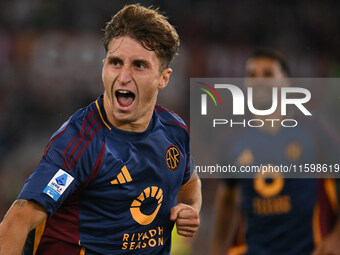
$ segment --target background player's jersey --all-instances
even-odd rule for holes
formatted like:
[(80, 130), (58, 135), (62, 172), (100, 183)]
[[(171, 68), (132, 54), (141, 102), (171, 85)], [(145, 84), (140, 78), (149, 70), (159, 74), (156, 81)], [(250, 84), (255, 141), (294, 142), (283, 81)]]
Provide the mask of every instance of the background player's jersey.
[[(329, 230), (334, 222), (334, 218), (337, 208), (336, 194), (334, 180), (330, 179), (317, 180), (313, 179), (284, 179), (278, 174), (269, 174), (265, 178), (243, 179), (225, 179), (224, 182), (229, 186), (233, 186), (237, 183), (241, 185), (242, 209), (247, 219), (246, 236), (247, 254), (259, 254), (263, 255), (272, 254), (310, 254), (314, 247)], [(227, 164), (242, 165), (259, 165), (263, 164), (280, 165), (322, 163), (333, 163), (338, 160), (339, 146), (326, 130), (320, 126), (311, 126), (316, 124), (300, 120), (298, 126), (294, 128), (283, 128), (274, 135), (263, 132), (255, 128), (244, 129), (229, 135), (225, 142), (222, 156)]]
[(190, 177), (190, 157), (189, 138), (185, 124), (177, 115), (168, 111), (160, 106), (156, 106), (149, 127), (143, 132), (139, 133), (122, 131), (111, 125), (107, 119), (101, 97), (85, 108), (80, 110), (69, 119), (52, 138), (39, 165), (26, 182), (19, 198), (36, 200), (49, 212), (49, 218), (29, 234), (25, 249), (25, 254), (65, 254), (69, 255), (82, 254), (169, 254), (173, 224), (170, 220), (170, 209), (176, 205), (176, 197), (179, 189)]

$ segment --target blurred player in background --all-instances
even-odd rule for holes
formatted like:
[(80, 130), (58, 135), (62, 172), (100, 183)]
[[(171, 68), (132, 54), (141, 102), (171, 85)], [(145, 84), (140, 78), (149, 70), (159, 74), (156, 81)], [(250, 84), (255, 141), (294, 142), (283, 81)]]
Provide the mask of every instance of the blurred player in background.
[(79, 110), (54, 134), (47, 147), (40, 163), (26, 182), (18, 198), (11, 207), (0, 226), (0, 254), (20, 254), (26, 241), (24, 254), (68, 255), (113, 254), (169, 254), (171, 245), (171, 232), (175, 222), (178, 234), (185, 236), (192, 237), (198, 229), (201, 200), (200, 181), (196, 174), (191, 174), (191, 161), (188, 132), (185, 123), (175, 114), (156, 104), (158, 92), (167, 85), (172, 71), (168, 66), (178, 49), (179, 39), (176, 31), (157, 10), (136, 5), (127, 5), (106, 24), (104, 42), (106, 55), (103, 61), (102, 77), (105, 93), (88, 106)]
[[(295, 255), (310, 254), (314, 251), (313, 255), (330, 254), (340, 254), (340, 224), (335, 222), (339, 211), (335, 181), (331, 179), (286, 179), (279, 173), (270, 173), (260, 178), (246, 179), (224, 179), (217, 191), (216, 200), (216, 218), (210, 255), (231, 255), (250, 254), (273, 255), (283, 254)], [(281, 165), (311, 163), (339, 163), (339, 138), (333, 133), (328, 131), (323, 125), (316, 120), (308, 120), (298, 116), (293, 111), (287, 114), (299, 119), (299, 126), (292, 128), (283, 128), (279, 125), (272, 127), (271, 123), (267, 124), (260, 128), (246, 128), (231, 131), (223, 142), (221, 155), (224, 163), (238, 166), (245, 165), (258, 165), (262, 164)], [(253, 53), (246, 63), (246, 78), (277, 78), (283, 81), (291, 75), (286, 59), (279, 53), (269, 49), (262, 49)], [(272, 86), (290, 86), (284, 82), (270, 82), (256, 79), (245, 86), (252, 86), (254, 91), (253, 98), (256, 109), (269, 109), (272, 102)], [(282, 119), (279, 108), (270, 116), (257, 116), (255, 118)]]

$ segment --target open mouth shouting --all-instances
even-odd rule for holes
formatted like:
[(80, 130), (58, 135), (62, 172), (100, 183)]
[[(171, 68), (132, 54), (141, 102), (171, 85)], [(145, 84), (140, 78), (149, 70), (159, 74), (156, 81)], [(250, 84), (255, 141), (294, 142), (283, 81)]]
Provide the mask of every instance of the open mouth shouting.
[(128, 90), (124, 90), (120, 89), (122, 90), (117, 90), (115, 93), (115, 95), (118, 105), (121, 110), (129, 110), (129, 108), (131, 108), (135, 100), (135, 94), (132, 92)]

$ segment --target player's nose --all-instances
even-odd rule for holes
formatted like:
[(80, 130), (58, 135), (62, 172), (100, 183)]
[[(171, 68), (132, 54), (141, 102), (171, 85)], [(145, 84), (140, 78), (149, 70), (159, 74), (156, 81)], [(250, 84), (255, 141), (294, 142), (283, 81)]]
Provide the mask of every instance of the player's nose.
[(125, 65), (123, 65), (118, 76), (118, 81), (124, 84), (128, 83), (132, 80), (132, 76), (131, 71), (129, 66)]

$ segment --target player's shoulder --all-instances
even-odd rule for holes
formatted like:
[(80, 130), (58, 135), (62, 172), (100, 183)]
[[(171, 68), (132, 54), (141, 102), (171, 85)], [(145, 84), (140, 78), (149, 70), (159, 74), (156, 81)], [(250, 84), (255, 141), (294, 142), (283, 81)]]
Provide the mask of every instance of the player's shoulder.
[(49, 144), (46, 149), (45, 154), (53, 143), (53, 147), (62, 149), (75, 144), (79, 144), (78, 147), (88, 145), (99, 138), (98, 134), (102, 128), (102, 123), (95, 108), (94, 103), (92, 103), (85, 107), (80, 109), (73, 114), (52, 136), (50, 140)]
[(157, 104), (155, 107), (155, 111), (159, 119), (164, 125), (170, 129), (177, 130), (177, 131), (181, 130), (185, 132), (185, 133), (189, 133), (189, 128), (180, 116), (174, 112), (163, 107)]
[(315, 137), (326, 138), (330, 139), (339, 144), (339, 137), (338, 135), (332, 126), (325, 120), (318, 116), (307, 117), (307, 116), (298, 115), (297, 114), (296, 119), (301, 127), (302, 129), (303, 127), (304, 131), (310, 134)]
[(75, 133), (90, 131), (89, 129), (95, 127), (102, 124), (99, 118), (93, 103), (91, 103), (91, 104), (85, 107), (78, 110), (60, 127), (54, 135), (53, 133), (53, 137), (61, 133), (63, 133), (66, 135), (71, 135)]

